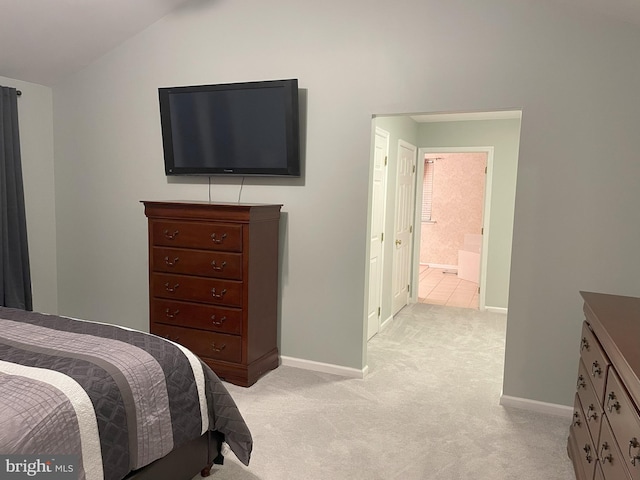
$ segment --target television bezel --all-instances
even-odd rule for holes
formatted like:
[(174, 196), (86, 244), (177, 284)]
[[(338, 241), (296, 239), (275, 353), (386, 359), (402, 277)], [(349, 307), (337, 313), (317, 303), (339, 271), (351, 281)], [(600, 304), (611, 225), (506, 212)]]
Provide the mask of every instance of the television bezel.
[[(201, 85), (166, 87), (158, 88), (165, 174), (169, 176), (193, 175), (214, 176), (261, 176), (300, 177), (301, 173), (299, 112), (298, 79), (282, 79), (280, 80), (269, 80)], [(175, 166), (173, 139), (173, 129), (170, 108), (170, 96), (174, 94), (184, 94), (225, 90), (262, 89), (266, 88), (283, 88), (285, 93), (284, 98), (285, 106), (286, 168), (273, 167), (265, 168), (252, 167), (244, 168)]]

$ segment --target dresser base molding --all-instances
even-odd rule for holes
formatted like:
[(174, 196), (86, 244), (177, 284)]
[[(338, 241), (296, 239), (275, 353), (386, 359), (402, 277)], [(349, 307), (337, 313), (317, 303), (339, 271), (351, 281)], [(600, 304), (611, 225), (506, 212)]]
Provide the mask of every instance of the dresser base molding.
[(274, 349), (253, 362), (246, 365), (216, 360), (204, 357), (202, 359), (222, 380), (237, 385), (245, 387), (249, 387), (255, 383), (260, 377), (279, 366), (279, 359), (278, 350)]
[(365, 378), (368, 373), (368, 366), (366, 366), (362, 369), (351, 368), (338, 365), (325, 363), (285, 356), (281, 356), (281, 365), (288, 366), (313, 371), (332, 374), (350, 378), (362, 379)]
[(573, 416), (573, 409), (571, 406), (567, 406), (538, 401), (524, 398), (504, 395), (501, 395), (500, 400), (500, 405), (507, 407), (511, 407), (530, 411), (540, 413), (557, 416), (569, 419)]

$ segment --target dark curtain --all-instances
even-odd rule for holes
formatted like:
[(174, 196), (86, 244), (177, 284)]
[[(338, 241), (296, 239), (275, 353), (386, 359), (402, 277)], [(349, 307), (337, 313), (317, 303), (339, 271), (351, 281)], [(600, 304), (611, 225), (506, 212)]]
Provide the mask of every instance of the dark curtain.
[(32, 298), (30, 272), (28, 254), (25, 209), (21, 163), (17, 106), (17, 89), (9, 87), (0, 87), (0, 301), (2, 306), (32, 310)]

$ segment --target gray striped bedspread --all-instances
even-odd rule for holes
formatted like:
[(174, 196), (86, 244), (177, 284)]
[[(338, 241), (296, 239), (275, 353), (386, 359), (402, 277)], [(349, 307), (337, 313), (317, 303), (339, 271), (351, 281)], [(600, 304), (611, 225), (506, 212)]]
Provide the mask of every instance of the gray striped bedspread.
[(210, 430), (224, 434), (226, 442), (239, 460), (248, 466), (252, 448), (251, 434), (231, 396), (216, 375), (192, 353), (179, 345), (146, 333), (112, 325), (85, 321), (0, 307), (0, 454), (77, 455), (80, 462), (80, 480), (121, 480), (131, 471), (143, 467)]

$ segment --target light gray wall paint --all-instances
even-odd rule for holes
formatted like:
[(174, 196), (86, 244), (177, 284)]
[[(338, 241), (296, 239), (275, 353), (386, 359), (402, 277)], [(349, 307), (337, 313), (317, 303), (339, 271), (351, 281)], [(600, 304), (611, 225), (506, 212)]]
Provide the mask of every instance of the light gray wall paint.
[[(246, 180), (241, 200), (283, 203), (288, 216), (283, 260), (280, 339), (282, 354), (357, 368), (364, 366), (364, 301), (368, 187), (372, 114), (523, 109), (515, 214), (504, 389), (506, 395), (570, 405), (577, 361), (576, 343), (582, 318), (579, 288), (638, 295), (640, 262), (637, 180), (640, 176), (640, 139), (636, 128), (640, 101), (635, 80), (640, 76), (640, 30), (584, 11), (570, 10), (551, 0), (421, 1), (378, 2), (329, 0), (321, 3), (286, 0), (230, 2), (193, 1), (54, 88), (55, 160), (60, 312), (147, 328), (147, 239), (141, 199), (208, 199), (207, 179), (168, 180), (164, 177), (156, 89), (160, 86), (295, 77), (306, 91), (305, 140), (305, 175), (301, 181)], [(213, 179), (212, 199), (236, 201), (239, 181)]]
[(18, 110), (23, 178), (32, 289), (34, 310), (56, 314), (58, 307), (57, 300), (56, 237), (54, 184), (53, 176), (54, 168), (53, 145), (53, 116), (52, 89), (44, 86), (0, 76), (0, 85), (18, 88), (23, 93), (18, 99)]
[(504, 120), (464, 121), (423, 123), (419, 130), (419, 146), (429, 148), (494, 146), (490, 215), (488, 227), (489, 237), (489, 246), (487, 254), (487, 273), (485, 299), (486, 307), (508, 308), (509, 282), (511, 259), (513, 226), (520, 126), (520, 119)]
[[(387, 186), (385, 228), (385, 239), (394, 239), (396, 198), (398, 146), (400, 139), (415, 146), (418, 139), (418, 123), (406, 116), (385, 116), (374, 118), (374, 130), (376, 126), (389, 133), (389, 152), (387, 170)], [(381, 310), (381, 318), (383, 322), (392, 315), (392, 277), (394, 245), (392, 241), (385, 241), (383, 245), (384, 250), (383, 281), (383, 292)]]

